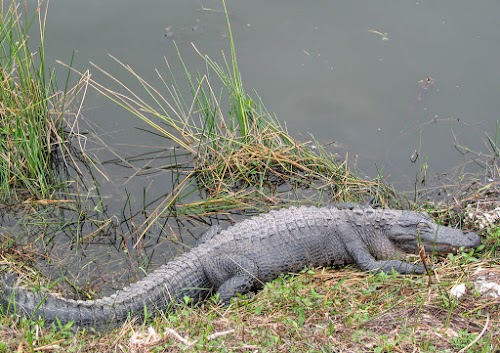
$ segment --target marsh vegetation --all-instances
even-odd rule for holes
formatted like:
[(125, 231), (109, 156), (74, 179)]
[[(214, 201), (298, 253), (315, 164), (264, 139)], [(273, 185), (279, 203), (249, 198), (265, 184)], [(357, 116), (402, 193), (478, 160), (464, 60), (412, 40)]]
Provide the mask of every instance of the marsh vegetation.
[[(148, 352), (215, 351), (303, 352), (308, 351), (420, 351), (493, 351), (499, 348), (499, 300), (480, 295), (473, 289), (472, 280), (480, 270), (488, 269), (498, 274), (498, 251), (500, 244), (498, 225), (498, 153), (497, 136), (487, 138), (490, 148), (488, 153), (476, 153), (475, 161), (485, 165), (485, 176), (461, 179), (439, 191), (451, 194), (441, 203), (433, 202), (436, 189), (424, 189), (419, 179), (415, 181), (415, 198), (403, 196), (385, 183), (382, 175), (370, 180), (362, 178), (350, 167), (348, 155), (339, 155), (333, 146), (323, 146), (311, 136), (309, 141), (298, 141), (267, 111), (260, 97), (246, 93), (238, 66), (236, 48), (224, 2), (228, 30), (229, 52), (219, 63), (195, 48), (188, 55), (198, 55), (207, 71), (193, 73), (184, 61), (182, 52), (165, 61), (165, 68), (155, 71), (162, 86), (151, 85), (129, 66), (114, 57), (115, 64), (138, 83), (131, 87), (120, 77), (94, 64), (97, 79), (85, 72), (77, 72), (70, 62), (63, 67), (69, 73), (78, 74), (77, 84), (71, 85), (69, 75), (62, 90), (58, 89), (55, 73), (46, 67), (43, 45), (47, 6), (40, 1), (35, 13), (24, 12), (23, 3), (2, 3), (0, 27), (0, 179), (2, 204), (26, 203), (44, 207), (24, 208), (24, 224), (38, 223), (36, 242), (27, 238), (17, 246), (13, 233), (0, 232), (2, 268), (14, 268), (38, 284), (38, 272), (26, 269), (38, 259), (31, 246), (39, 241), (50, 242), (61, 232), (76, 229), (73, 240), (76, 245), (117, 230), (115, 217), (106, 215), (105, 199), (90, 197), (89, 190), (74, 194), (67, 191), (68, 175), (77, 179), (83, 165), (92, 168), (98, 164), (82, 151), (71, 148), (71, 139), (80, 132), (75, 128), (80, 104), (75, 97), (89, 86), (145, 123), (150, 132), (164, 137), (169, 156), (162, 169), (172, 172), (173, 189), (155, 199), (154, 208), (145, 201), (143, 210), (131, 212), (121, 220), (131, 232), (117, 242), (127, 251), (125, 244), (132, 241), (139, 249), (146, 233), (153, 227), (168, 232), (167, 221), (197, 220), (199, 224), (213, 222), (214, 216), (223, 214), (237, 217), (297, 203), (318, 204), (343, 201), (368, 202), (382, 206), (424, 208), (440, 221), (453, 226), (481, 229), (486, 240), (479, 252), (460, 253), (445, 259), (430, 259), (437, 266), (433, 277), (403, 277), (362, 273), (352, 268), (333, 270), (308, 269), (297, 276), (285, 276), (269, 284), (252, 300), (241, 299), (226, 309), (210, 301), (197, 308), (182, 305), (141, 325), (132, 322), (117, 330), (99, 335), (90, 335), (86, 332), (72, 333), (68, 327), (47, 327), (37, 318), (28, 319), (5, 315), (0, 318), (0, 352), (21, 351)], [(449, 295), (450, 288), (458, 282), (466, 283), (469, 293), (460, 300)], [(92, 287), (72, 286), (75, 297), (94, 298)], [(173, 72), (168, 60), (179, 60), (184, 70), (180, 77)], [(52, 216), (70, 208), (74, 219)], [(61, 166), (74, 171), (59, 179)], [(34, 33), (39, 34), (34, 49), (30, 36)], [(116, 156), (124, 165), (131, 162), (126, 157)], [(44, 286), (53, 287), (55, 283), (42, 280)], [(139, 213), (146, 221), (136, 222)], [(85, 221), (93, 225), (89, 228), (82, 227)]]

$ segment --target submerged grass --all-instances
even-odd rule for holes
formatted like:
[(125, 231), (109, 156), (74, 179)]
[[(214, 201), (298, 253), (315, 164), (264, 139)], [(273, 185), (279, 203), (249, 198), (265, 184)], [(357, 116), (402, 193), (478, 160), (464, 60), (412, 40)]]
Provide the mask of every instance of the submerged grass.
[[(47, 9), (43, 1), (38, 1), (35, 11), (30, 16), (27, 3), (22, 7), (18, 1), (14, 0), (0, 3), (0, 200), (4, 202), (12, 202), (19, 198), (23, 199), (31, 197), (37, 199), (47, 198), (54, 189), (56, 183), (53, 160), (55, 153), (63, 151), (67, 136), (64, 130), (65, 109), (72, 99), (67, 85), (62, 92), (58, 90), (54, 71), (49, 72), (46, 66), (44, 50), (44, 40)], [(31, 35), (38, 34), (33, 45)], [(37, 50), (33, 52), (33, 46), (37, 46)]]

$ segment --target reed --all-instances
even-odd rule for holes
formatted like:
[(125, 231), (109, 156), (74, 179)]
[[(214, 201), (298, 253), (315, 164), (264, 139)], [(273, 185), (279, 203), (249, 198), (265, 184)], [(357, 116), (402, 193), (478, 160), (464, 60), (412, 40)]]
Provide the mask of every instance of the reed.
[(64, 91), (57, 90), (55, 72), (47, 69), (45, 60), (44, 43), (47, 8), (43, 1), (39, 0), (33, 14), (29, 14), (27, 3), (13, 0), (9, 2), (2, 1), (0, 5), (0, 189), (0, 200), (7, 202), (28, 198), (45, 198), (49, 196), (57, 182), (53, 170), (53, 161), (55, 153), (62, 150), (67, 138), (64, 128), (65, 109), (71, 100), (67, 82)]

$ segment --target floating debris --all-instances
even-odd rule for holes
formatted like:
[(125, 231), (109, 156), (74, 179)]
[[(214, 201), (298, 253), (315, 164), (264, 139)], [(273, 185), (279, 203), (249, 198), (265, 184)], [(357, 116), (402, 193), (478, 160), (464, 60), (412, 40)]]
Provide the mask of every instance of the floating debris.
[(383, 41), (387, 41), (389, 40), (388, 35), (388, 33), (384, 33), (379, 31), (373, 30), (368, 30), (368, 32), (378, 35)]

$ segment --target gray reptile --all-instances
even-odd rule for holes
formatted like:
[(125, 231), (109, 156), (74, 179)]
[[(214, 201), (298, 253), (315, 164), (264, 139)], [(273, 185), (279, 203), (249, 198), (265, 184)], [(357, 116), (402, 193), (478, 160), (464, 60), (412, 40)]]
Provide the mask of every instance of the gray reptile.
[(355, 262), (360, 269), (368, 271), (398, 272), (404, 274), (425, 272), (424, 265), (415, 265), (395, 259), (409, 253), (417, 253), (422, 245), (428, 253), (454, 253), (459, 247), (474, 248), (480, 244), (480, 237), (475, 233), (438, 225), (424, 213), (387, 209), (375, 209), (368, 206), (349, 205), (344, 207), (305, 207), (282, 209), (250, 218), (221, 231), (206, 235), (198, 245), (152, 272), (139, 281), (107, 297), (86, 301), (66, 299), (46, 292), (34, 292), (17, 286), (15, 276), (11, 274), (4, 275), (0, 282), (0, 302), (8, 311), (35, 318), (39, 316), (52, 323), (57, 319), (63, 324), (74, 321), (76, 327), (102, 328), (115, 326), (131, 318), (166, 309), (188, 297), (197, 302), (214, 293), (218, 294), (221, 301), (227, 303), (239, 293), (247, 293), (284, 273), (301, 271), (304, 267), (339, 266)]

